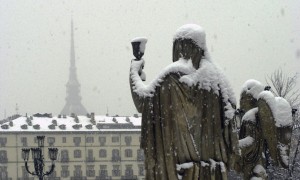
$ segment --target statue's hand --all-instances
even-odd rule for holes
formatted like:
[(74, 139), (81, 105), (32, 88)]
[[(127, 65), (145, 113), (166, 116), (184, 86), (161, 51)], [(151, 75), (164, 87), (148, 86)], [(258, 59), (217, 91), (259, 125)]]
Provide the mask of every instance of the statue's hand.
[(131, 62), (130, 73), (132, 74), (136, 74), (135, 76), (136, 78), (140, 77), (142, 81), (145, 81), (146, 80), (146, 76), (144, 72), (143, 71), (144, 65), (144, 61), (143, 59), (139, 60), (137, 60), (133, 59)]
[(145, 75), (144, 71), (141, 71), (140, 77), (142, 81), (146, 81), (146, 73)]
[(138, 72), (139, 75), (142, 81), (146, 81), (146, 75), (144, 71), (143, 72), (144, 66), (144, 62), (140, 67), (140, 68)]

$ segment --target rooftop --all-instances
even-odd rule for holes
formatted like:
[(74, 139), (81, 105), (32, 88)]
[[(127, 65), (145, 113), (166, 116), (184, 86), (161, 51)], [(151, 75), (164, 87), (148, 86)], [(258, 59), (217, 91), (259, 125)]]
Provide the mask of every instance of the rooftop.
[(10, 120), (1, 124), (0, 128), (0, 132), (33, 132), (40, 131), (38, 132), (52, 131), (56, 132), (59, 131), (69, 132), (80, 131), (96, 131), (100, 132), (109, 131), (140, 131), (141, 127), (141, 117), (135, 116), (122, 116), (115, 116), (95, 115), (93, 114), (85, 116), (74, 116), (76, 115), (67, 116), (63, 115), (53, 116), (53, 118), (51, 114), (37, 114), (30, 116), (21, 116)]

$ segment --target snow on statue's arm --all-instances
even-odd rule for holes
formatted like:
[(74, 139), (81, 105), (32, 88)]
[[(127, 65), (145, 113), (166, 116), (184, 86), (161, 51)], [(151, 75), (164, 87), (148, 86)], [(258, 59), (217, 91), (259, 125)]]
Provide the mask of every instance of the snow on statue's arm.
[(138, 111), (141, 112), (143, 108), (144, 100), (145, 96), (138, 92), (136, 91), (142, 91), (140, 90), (145, 89), (145, 86), (143, 82), (141, 82), (146, 80), (145, 74), (142, 70), (144, 65), (144, 61), (142, 58), (144, 54), (145, 50), (145, 46), (147, 42), (147, 38), (143, 37), (139, 37), (132, 39), (131, 43), (133, 50), (133, 55), (134, 55), (136, 59), (131, 60), (130, 75), (130, 86), (133, 99), (133, 100)]
[(145, 96), (142, 96), (141, 93), (144, 92), (140, 90), (146, 88), (144, 83), (143, 82), (145, 75), (145, 74), (142, 70), (144, 63), (144, 59), (137, 61), (136, 60), (132, 60), (130, 70), (130, 78), (129, 76), (130, 81), (130, 85), (132, 97), (135, 105), (138, 111), (139, 112), (141, 113), (143, 108)]

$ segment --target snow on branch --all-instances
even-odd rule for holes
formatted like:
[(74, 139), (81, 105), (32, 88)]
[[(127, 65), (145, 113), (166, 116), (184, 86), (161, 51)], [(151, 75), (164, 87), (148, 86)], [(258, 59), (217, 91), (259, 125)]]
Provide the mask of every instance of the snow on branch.
[(297, 81), (298, 76), (296, 75), (290, 77), (283, 73), (282, 69), (276, 69), (271, 75), (267, 76), (266, 81), (267, 84), (272, 87), (271, 90), (272, 93), (276, 96), (282, 97), (286, 99), (290, 104), (293, 108), (299, 107), (300, 105), (300, 94), (299, 89), (296, 89)]

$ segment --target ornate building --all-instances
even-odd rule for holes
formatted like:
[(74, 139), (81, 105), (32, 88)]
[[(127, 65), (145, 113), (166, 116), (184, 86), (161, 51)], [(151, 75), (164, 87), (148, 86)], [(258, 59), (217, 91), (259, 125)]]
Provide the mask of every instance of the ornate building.
[[(45, 150), (49, 147), (55, 147), (59, 149), (58, 159), (56, 165), (54, 173), (45, 179), (58, 180), (120, 180), (124, 179), (131, 180), (144, 179), (144, 156), (143, 152), (140, 148), (140, 136), (141, 118), (136, 116), (132, 117), (119, 117), (97, 116), (93, 114), (86, 116), (63, 116), (53, 117), (49, 114), (38, 114), (31, 116), (19, 117), (9, 122), (3, 123), (0, 127), (0, 180), (33, 180), (34, 178), (26, 172), (24, 161), (22, 157), (22, 148), (37, 147), (36, 136), (41, 135), (45, 135)], [(49, 160), (48, 154), (45, 154), (45, 165), (46, 171), (51, 164)], [(30, 170), (33, 170), (33, 162), (29, 161)], [(29, 160), (32, 160), (30, 155)]]
[(81, 102), (80, 89), (80, 85), (77, 78), (77, 74), (75, 60), (75, 56), (74, 39), (74, 35), (73, 20), (71, 23), (71, 39), (70, 58), (69, 78), (69, 79), (66, 85), (67, 92), (66, 90), (67, 95), (66, 99), (66, 103), (61, 113), (62, 114), (71, 115), (69, 114), (74, 113), (80, 115), (86, 115), (87, 111)]

